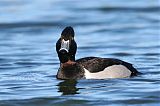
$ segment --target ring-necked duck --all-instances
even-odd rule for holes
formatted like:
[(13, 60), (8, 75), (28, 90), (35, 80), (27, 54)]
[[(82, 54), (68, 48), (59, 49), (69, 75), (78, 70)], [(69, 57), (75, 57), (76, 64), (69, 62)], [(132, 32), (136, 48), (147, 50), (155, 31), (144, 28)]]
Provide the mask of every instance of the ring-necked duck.
[(57, 42), (56, 45), (56, 51), (57, 51), (60, 62), (60, 67), (59, 69), (56, 77), (59, 79), (79, 79), (83, 78), (90, 79), (98, 79), (115, 78), (123, 78), (137, 75), (138, 73), (138, 72), (130, 63), (117, 59), (109, 58), (91, 57), (87, 57), (76, 60), (75, 61), (75, 56), (77, 48), (77, 45), (74, 39), (74, 32), (73, 28), (69, 26), (70, 27), (67, 27), (62, 31), (61, 36)]

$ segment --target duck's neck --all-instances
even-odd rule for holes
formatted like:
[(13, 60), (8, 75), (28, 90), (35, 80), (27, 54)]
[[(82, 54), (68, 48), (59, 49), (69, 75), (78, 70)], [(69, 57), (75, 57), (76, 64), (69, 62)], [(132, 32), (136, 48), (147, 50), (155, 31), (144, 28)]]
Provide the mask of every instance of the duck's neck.
[(70, 60), (69, 61), (75, 62), (75, 55), (70, 55), (70, 59), (69, 57)]
[(72, 66), (77, 63), (74, 61), (68, 60), (70, 61), (64, 62), (66, 63), (61, 63), (61, 67), (63, 68)]

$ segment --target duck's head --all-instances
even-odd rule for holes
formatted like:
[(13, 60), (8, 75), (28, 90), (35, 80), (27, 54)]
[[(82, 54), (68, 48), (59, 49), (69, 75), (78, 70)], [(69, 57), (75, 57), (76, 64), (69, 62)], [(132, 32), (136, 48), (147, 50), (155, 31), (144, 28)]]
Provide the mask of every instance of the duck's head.
[(77, 45), (74, 39), (74, 32), (73, 28), (69, 26), (70, 27), (67, 27), (63, 30), (59, 39), (56, 44), (56, 49), (59, 59), (61, 63), (65, 63), (71, 61), (75, 62), (73, 61), (75, 61), (75, 56), (77, 48)]

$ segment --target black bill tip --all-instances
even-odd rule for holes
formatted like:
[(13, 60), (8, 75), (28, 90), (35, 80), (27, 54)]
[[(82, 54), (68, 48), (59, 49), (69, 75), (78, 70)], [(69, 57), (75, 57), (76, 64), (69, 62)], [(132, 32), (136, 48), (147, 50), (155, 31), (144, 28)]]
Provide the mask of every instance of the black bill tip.
[(62, 54), (67, 54), (68, 52), (68, 50), (66, 49), (61, 49), (58, 51)]

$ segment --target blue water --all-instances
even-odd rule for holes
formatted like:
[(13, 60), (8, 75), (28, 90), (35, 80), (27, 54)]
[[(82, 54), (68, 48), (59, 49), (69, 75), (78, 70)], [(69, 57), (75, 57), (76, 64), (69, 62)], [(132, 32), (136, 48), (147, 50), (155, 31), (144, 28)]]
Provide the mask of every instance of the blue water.
[[(0, 106), (78, 106), (95, 106), (112, 105), (110, 106), (119, 105), (139, 105), (144, 106), (149, 105), (156, 106), (160, 105), (160, 14), (160, 1), (156, 0), (79, 0), (1, 0), (0, 3)], [(59, 67), (59, 61), (55, 49), (55, 44), (65, 26), (73, 26), (75, 30), (78, 47), (76, 58), (79, 58), (89, 56), (112, 57), (127, 61), (133, 64), (143, 74), (132, 78), (96, 80), (87, 80), (69, 81), (57, 80), (55, 76)]]

